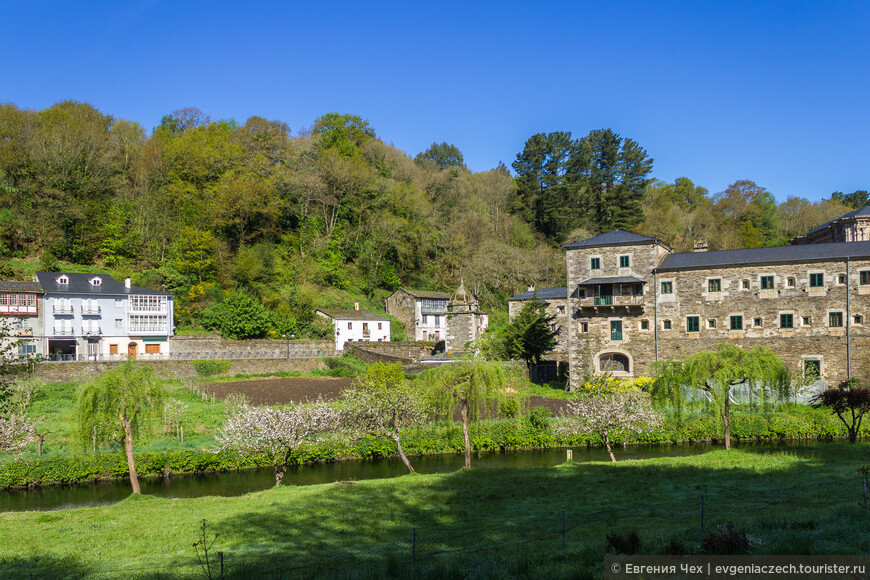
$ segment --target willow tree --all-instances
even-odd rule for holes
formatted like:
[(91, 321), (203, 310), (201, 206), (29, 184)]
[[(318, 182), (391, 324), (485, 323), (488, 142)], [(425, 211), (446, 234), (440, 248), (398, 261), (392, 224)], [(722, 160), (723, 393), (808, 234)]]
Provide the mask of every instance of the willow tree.
[(465, 468), (471, 468), (471, 459), (470, 424), (484, 418), (492, 418), (498, 402), (516, 393), (516, 387), (525, 380), (520, 372), (506, 367), (503, 363), (485, 360), (479, 356), (439, 366), (420, 375), (419, 380), (428, 393), (435, 408), (451, 420), (455, 412), (459, 412), (463, 430), (465, 457)]
[(133, 449), (134, 438), (147, 423), (151, 415), (159, 416), (162, 409), (162, 391), (159, 379), (153, 369), (133, 362), (127, 362), (119, 367), (105, 372), (81, 387), (74, 410), (78, 431), (79, 442), (84, 446), (91, 442), (123, 440), (129, 471), (132, 493), (137, 494), (141, 492), (136, 470)]
[(725, 448), (730, 450), (730, 412), (732, 387), (743, 384), (756, 388), (774, 384), (782, 378), (787, 371), (781, 359), (764, 345), (747, 351), (731, 344), (720, 344), (715, 350), (698, 353), (680, 360), (656, 362), (653, 366), (656, 376), (652, 389), (653, 398), (658, 401), (669, 401), (681, 412), (689, 391), (698, 391), (707, 393), (717, 409), (723, 421)]

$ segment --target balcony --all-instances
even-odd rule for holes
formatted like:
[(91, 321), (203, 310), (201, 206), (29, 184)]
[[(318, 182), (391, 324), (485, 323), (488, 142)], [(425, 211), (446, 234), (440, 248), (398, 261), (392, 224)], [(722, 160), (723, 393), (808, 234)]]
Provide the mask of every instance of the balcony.
[(643, 309), (644, 305), (644, 296), (640, 295), (607, 295), (605, 296), (598, 296), (581, 298), (579, 305), (581, 309), (611, 309), (624, 308), (628, 309), (635, 308)]
[(101, 311), (100, 306), (83, 306), (81, 311), (82, 315), (99, 315)]
[(84, 329), (83, 331), (83, 335), (86, 336), (99, 336), (102, 334), (100, 328), (95, 328), (97, 329)]
[(55, 304), (53, 307), (53, 314), (72, 315), (73, 313), (73, 309), (72, 305), (59, 304)]
[(57, 336), (73, 336), (74, 334), (74, 330), (70, 328), (60, 328), (62, 329), (55, 328), (54, 331), (54, 335)]

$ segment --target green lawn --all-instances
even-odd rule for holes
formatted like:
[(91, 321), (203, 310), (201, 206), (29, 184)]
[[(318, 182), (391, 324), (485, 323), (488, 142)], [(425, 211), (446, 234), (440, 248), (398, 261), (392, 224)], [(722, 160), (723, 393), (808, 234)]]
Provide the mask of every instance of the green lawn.
[[(209, 535), (219, 534), (212, 552), (224, 551), (228, 577), (256, 578), (271, 577), (601, 577), (606, 533), (638, 532), (642, 553), (662, 553), (669, 542), (681, 542), (689, 552), (698, 552), (701, 537), (700, 502), (704, 494), (707, 533), (728, 521), (747, 531), (750, 553), (809, 554), (870, 552), (870, 513), (858, 507), (862, 484), (856, 469), (870, 462), (870, 445), (827, 444), (778, 452), (759, 449), (715, 451), (700, 456), (606, 463), (568, 464), (550, 468), (470, 471), (305, 487), (284, 487), (234, 498), (160, 499), (147, 497), (127, 500), (113, 506), (62, 511), (0, 514), (0, 576), (65, 578), (96, 577), (205, 577), (197, 567), (193, 547), (199, 523), (205, 518)], [(567, 523), (566, 550), (562, 551), (560, 535), (563, 509)], [(411, 568), (411, 538), (416, 530), (418, 562)]]

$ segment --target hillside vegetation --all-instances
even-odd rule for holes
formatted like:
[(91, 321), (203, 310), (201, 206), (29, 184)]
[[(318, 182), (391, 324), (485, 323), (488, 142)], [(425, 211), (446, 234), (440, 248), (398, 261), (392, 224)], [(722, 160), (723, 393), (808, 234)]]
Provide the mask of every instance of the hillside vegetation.
[(452, 291), (462, 278), (490, 312), (504, 312), (506, 297), (531, 285), (552, 286), (566, 282), (561, 243), (619, 227), (661, 237), (679, 249), (688, 249), (696, 238), (707, 238), (712, 248), (777, 244), (866, 202), (866, 192), (835, 196), (817, 204), (793, 198), (778, 206), (770, 193), (751, 182), (739, 181), (717, 196), (681, 177), (673, 185), (650, 180), (654, 161), (640, 145), (609, 130), (593, 131), (579, 140), (565, 132), (533, 135), (512, 164), (516, 177), (504, 165), (474, 173), (465, 167), (460, 149), (442, 142), (413, 157), (384, 142), (360, 116), (328, 113), (315, 120), (313, 128), (293, 133), (285, 123), (254, 116), (244, 122), (213, 120), (194, 107), (168, 113), (150, 134), (137, 123), (116, 118), (82, 102), (64, 101), (38, 112), (9, 104), (0, 105), (0, 253), (3, 278), (27, 279), (35, 270), (104, 271), (119, 277), (132, 275), (136, 284), (176, 294), (176, 324), (182, 329), (219, 329), (229, 307), (252, 319), (253, 337), (295, 332), (298, 337), (322, 337), (327, 330), (312, 314), (315, 307), (382, 307), (384, 297), (400, 286)]

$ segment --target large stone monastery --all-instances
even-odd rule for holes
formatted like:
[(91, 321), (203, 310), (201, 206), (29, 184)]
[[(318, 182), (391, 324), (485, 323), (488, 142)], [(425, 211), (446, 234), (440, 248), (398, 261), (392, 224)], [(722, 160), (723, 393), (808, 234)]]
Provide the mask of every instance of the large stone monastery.
[(509, 298), (512, 317), (527, 299), (544, 301), (559, 330), (557, 352), (568, 358), (572, 385), (583, 380), (584, 376), (609, 370), (616, 376), (632, 377), (650, 374), (653, 361), (679, 358), (730, 342), (747, 349), (766, 344), (789, 365), (835, 384), (851, 376), (870, 377), (870, 254), (870, 241), (843, 241), (823, 243), (828, 240), (870, 240), (870, 206), (833, 221), (794, 241), (790, 246), (708, 252), (702, 243), (691, 253), (676, 253), (659, 239), (617, 230), (565, 246), (568, 288), (544, 288)]

